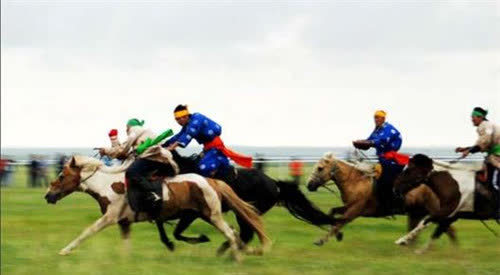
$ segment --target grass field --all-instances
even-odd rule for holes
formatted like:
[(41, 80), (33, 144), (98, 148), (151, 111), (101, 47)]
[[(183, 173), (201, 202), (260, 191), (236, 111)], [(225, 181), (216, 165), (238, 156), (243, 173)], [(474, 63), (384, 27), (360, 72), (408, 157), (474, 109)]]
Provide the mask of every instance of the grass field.
[[(264, 215), (264, 222), (268, 233), (273, 241), (272, 251), (263, 256), (246, 256), (241, 264), (234, 263), (226, 256), (220, 258), (215, 256), (216, 249), (223, 240), (222, 236), (210, 226), (198, 221), (188, 230), (188, 234), (206, 233), (213, 242), (194, 246), (176, 241), (176, 252), (169, 252), (160, 242), (154, 225), (149, 223), (135, 224), (132, 229), (132, 250), (125, 252), (117, 227), (110, 227), (84, 243), (69, 256), (58, 256), (58, 251), (73, 239), (87, 226), (100, 216), (97, 203), (87, 194), (72, 194), (55, 205), (49, 205), (43, 200), (44, 189), (27, 189), (24, 171), (20, 170), (15, 175), (13, 186), (1, 189), (1, 274), (245, 274), (372, 274), (376, 273), (393, 274), (500, 274), (500, 238), (496, 238), (477, 221), (460, 221), (455, 224), (460, 242), (459, 247), (453, 247), (445, 236), (438, 241), (434, 249), (424, 255), (416, 255), (413, 248), (398, 247), (393, 242), (405, 232), (405, 218), (401, 216), (395, 220), (360, 218), (344, 229), (344, 240), (340, 242), (332, 241), (320, 248), (312, 244), (324, 231), (295, 219), (285, 209), (277, 207)], [(318, 192), (305, 194), (325, 211), (330, 207), (340, 205), (338, 199), (323, 189)], [(434, 227), (422, 233), (419, 244), (426, 240)], [(272, 167), (268, 173), (277, 176), (278, 170)], [(232, 214), (228, 213), (227, 218), (235, 225)], [(496, 231), (500, 231), (500, 227), (488, 222)], [(172, 227), (167, 225), (167, 230), (171, 237)]]

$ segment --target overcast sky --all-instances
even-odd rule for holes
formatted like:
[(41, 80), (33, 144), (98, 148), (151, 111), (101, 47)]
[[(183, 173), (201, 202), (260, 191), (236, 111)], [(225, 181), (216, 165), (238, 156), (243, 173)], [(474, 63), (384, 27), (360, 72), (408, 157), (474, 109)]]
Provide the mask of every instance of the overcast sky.
[(223, 126), (223, 138), (227, 144), (265, 146), (349, 146), (352, 139), (366, 138), (373, 128), (373, 112), (380, 108), (388, 111), (388, 120), (403, 132), (404, 146), (451, 146), (472, 144), (477, 136), (470, 122), (470, 112), (474, 106), (483, 106), (490, 110), (490, 119), (500, 121), (500, 3), (495, 1), (274, 1), (146, 1), (3, 1), (1, 7), (1, 147), (92, 147), (108, 145), (107, 131), (117, 127), (124, 139), (126, 119), (134, 117), (146, 120), (146, 125), (159, 132), (170, 127), (179, 131), (171, 112), (178, 103), (188, 104), (191, 110), (208, 115)]

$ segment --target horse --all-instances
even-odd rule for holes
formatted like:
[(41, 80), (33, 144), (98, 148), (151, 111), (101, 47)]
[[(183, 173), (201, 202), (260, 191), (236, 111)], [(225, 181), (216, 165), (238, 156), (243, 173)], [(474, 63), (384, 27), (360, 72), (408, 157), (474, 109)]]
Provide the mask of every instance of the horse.
[[(227, 238), (233, 259), (237, 261), (241, 260), (239, 248), (243, 246), (237, 235), (224, 220), (222, 216), (221, 205), (223, 203), (233, 210), (240, 219), (245, 221), (259, 236), (264, 251), (269, 249), (270, 241), (265, 232), (260, 218), (253, 207), (240, 199), (228, 185), (218, 180), (205, 178), (196, 174), (185, 174), (165, 179), (162, 187), (163, 199), (163, 206), (160, 214), (156, 222), (162, 242), (171, 250), (173, 250), (173, 244), (162, 230), (164, 221), (181, 217), (184, 211), (194, 211), (207, 222), (219, 230)], [(125, 173), (105, 166), (100, 160), (83, 156), (73, 156), (65, 165), (62, 172), (51, 184), (45, 196), (47, 202), (53, 204), (74, 192), (84, 192), (92, 196), (99, 204), (103, 215), (90, 226), (85, 229), (79, 236), (60, 251), (60, 255), (67, 255), (83, 241), (96, 233), (113, 224), (119, 224), (123, 239), (128, 240), (130, 232), (130, 224), (137, 222), (147, 221), (149, 216), (145, 213), (135, 213), (128, 204), (126, 198)]]
[[(375, 176), (375, 171), (369, 166), (359, 163), (355, 164), (344, 161), (337, 158), (330, 152), (326, 152), (315, 166), (309, 178), (307, 188), (311, 191), (315, 191), (331, 180), (335, 183), (340, 192), (343, 206), (332, 208), (329, 213), (330, 216), (341, 215), (341, 218), (334, 218), (335, 221), (330, 230), (326, 235), (314, 243), (319, 246), (328, 242), (329, 238), (334, 235), (339, 242), (343, 239), (343, 234), (341, 230), (346, 224), (361, 216), (366, 217), (385, 217), (387, 214), (377, 200), (376, 192), (374, 192)], [(422, 217), (416, 216), (408, 219), (408, 230), (412, 230), (415, 227)], [(451, 227), (449, 234), (453, 234)]]
[[(476, 181), (476, 169), (470, 167), (453, 165), (445, 162), (435, 161), (423, 154), (417, 154), (411, 158), (409, 165), (395, 181), (395, 190), (405, 195), (405, 204), (410, 214), (414, 213), (427, 214), (412, 231), (394, 242), (400, 245), (405, 245), (414, 240), (416, 236), (432, 222), (438, 224), (429, 241), (423, 247), (415, 252), (422, 253), (428, 250), (439, 237), (450, 229), (452, 224), (459, 219), (486, 220), (495, 218), (496, 205), (493, 192), (483, 183)], [(451, 239), (456, 245), (456, 236)], [(434, 163), (437, 166), (435, 170)]]
[[(279, 204), (284, 206), (296, 218), (317, 226), (328, 225), (332, 224), (333, 219), (324, 213), (310, 201), (306, 197), (296, 184), (290, 182), (274, 180), (261, 171), (254, 169), (239, 168), (235, 170), (237, 175), (224, 180), (235, 192), (240, 198), (254, 206), (262, 216), (273, 207)], [(178, 240), (185, 241), (193, 244), (202, 242), (209, 241), (207, 237), (203, 235), (196, 237), (186, 237), (181, 234), (195, 219), (199, 217), (197, 213), (182, 216), (174, 231), (174, 237)], [(198, 155), (194, 155), (190, 157), (181, 156), (176, 150), (171, 150), (173, 159), (177, 164), (181, 173), (192, 173), (197, 171), (197, 161)], [(237, 221), (240, 227), (240, 238), (245, 244), (251, 241), (253, 235), (253, 231), (244, 220), (242, 220), (237, 217)], [(225, 247), (229, 244), (226, 242)]]

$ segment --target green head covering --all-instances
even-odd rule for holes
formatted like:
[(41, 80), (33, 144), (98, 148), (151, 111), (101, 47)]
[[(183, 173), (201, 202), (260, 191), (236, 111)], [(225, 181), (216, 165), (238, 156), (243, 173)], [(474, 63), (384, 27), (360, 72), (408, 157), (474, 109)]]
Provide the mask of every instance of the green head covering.
[(475, 107), (473, 110), (472, 114), (470, 115), (478, 117), (484, 117), (485, 119), (486, 115), (487, 117), (488, 111), (480, 107)]
[(139, 121), (138, 119), (134, 118), (129, 120), (128, 119), (127, 126), (143, 126), (145, 122), (143, 121), (145, 120)]

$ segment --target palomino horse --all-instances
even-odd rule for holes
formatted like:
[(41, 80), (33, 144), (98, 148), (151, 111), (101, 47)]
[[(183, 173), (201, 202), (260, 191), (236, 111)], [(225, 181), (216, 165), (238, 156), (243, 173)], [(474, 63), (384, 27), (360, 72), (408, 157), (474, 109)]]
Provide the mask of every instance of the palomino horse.
[[(451, 224), (459, 219), (466, 219), (485, 220), (494, 218), (496, 206), (493, 194), (484, 184), (475, 181), (476, 169), (467, 166), (459, 167), (446, 163), (434, 161), (425, 155), (417, 154), (410, 161), (409, 165), (395, 181), (395, 189), (405, 195), (405, 201), (409, 214), (416, 213), (428, 213), (413, 230), (403, 237), (397, 240), (395, 244), (405, 245), (414, 240), (416, 236), (432, 222), (439, 224), (431, 237), (430, 241), (416, 253), (423, 253), (432, 246), (433, 242), (450, 229)], [(440, 171), (434, 171), (434, 163), (437, 167)], [(456, 240), (454, 236), (452, 240)]]
[[(338, 241), (341, 241), (343, 236), (341, 230), (343, 226), (360, 216), (367, 217), (382, 217), (386, 215), (378, 204), (373, 185), (374, 181), (374, 172), (365, 166), (357, 165), (335, 158), (333, 154), (328, 151), (316, 165), (309, 178), (308, 187), (309, 191), (316, 191), (319, 187), (323, 186), (332, 179), (340, 191), (344, 206), (331, 208), (330, 213), (332, 217), (338, 213), (341, 217), (336, 219), (329, 232), (322, 238), (318, 240), (315, 244), (322, 245), (328, 241), (331, 236), (335, 235)], [(417, 224), (423, 216), (416, 220), (408, 218), (408, 230), (412, 230)], [(452, 234), (452, 228), (448, 234)]]
[[(52, 182), (45, 197), (48, 203), (54, 203), (75, 191), (88, 193), (98, 201), (103, 215), (89, 227), (84, 230), (82, 234), (60, 251), (60, 255), (65, 255), (75, 248), (84, 240), (108, 226), (119, 223), (123, 238), (128, 239), (131, 223), (147, 220), (147, 215), (143, 213), (135, 213), (128, 204), (125, 196), (124, 173), (112, 171), (97, 159), (81, 156), (74, 156), (64, 167), (58, 178)], [(195, 174), (185, 174), (166, 179), (163, 188), (163, 207), (157, 222), (159, 230), (162, 221), (179, 218), (184, 211), (196, 211), (203, 219), (223, 233), (230, 245), (233, 258), (238, 261), (240, 260), (239, 246), (241, 241), (222, 217), (221, 202), (225, 203), (257, 233), (261, 241), (264, 250), (268, 249), (270, 242), (264, 231), (260, 218), (255, 212), (254, 208), (237, 197), (230, 187), (223, 182), (205, 178)], [(172, 250), (173, 244), (160, 232), (163, 242)]]
[[(238, 168), (236, 177), (224, 180), (235, 192), (243, 200), (251, 204), (258, 210), (261, 215), (265, 213), (276, 205), (282, 205), (295, 217), (299, 219), (310, 223), (314, 225), (319, 226), (333, 223), (333, 219), (324, 213), (310, 201), (306, 197), (296, 184), (288, 182), (275, 180), (269, 177), (257, 169), (252, 169)], [(181, 234), (195, 219), (199, 217), (195, 212), (190, 215), (186, 215), (182, 216), (174, 231), (174, 235), (176, 239), (193, 243), (203, 242), (209, 240), (203, 235), (196, 237), (186, 237)], [(176, 150), (171, 151), (174, 160), (180, 169), (180, 173), (193, 173), (197, 171), (197, 162), (195, 158), (191, 157), (183, 157)], [(237, 217), (237, 219), (240, 229), (240, 237), (243, 242), (247, 243), (252, 239), (253, 231), (245, 222)]]

